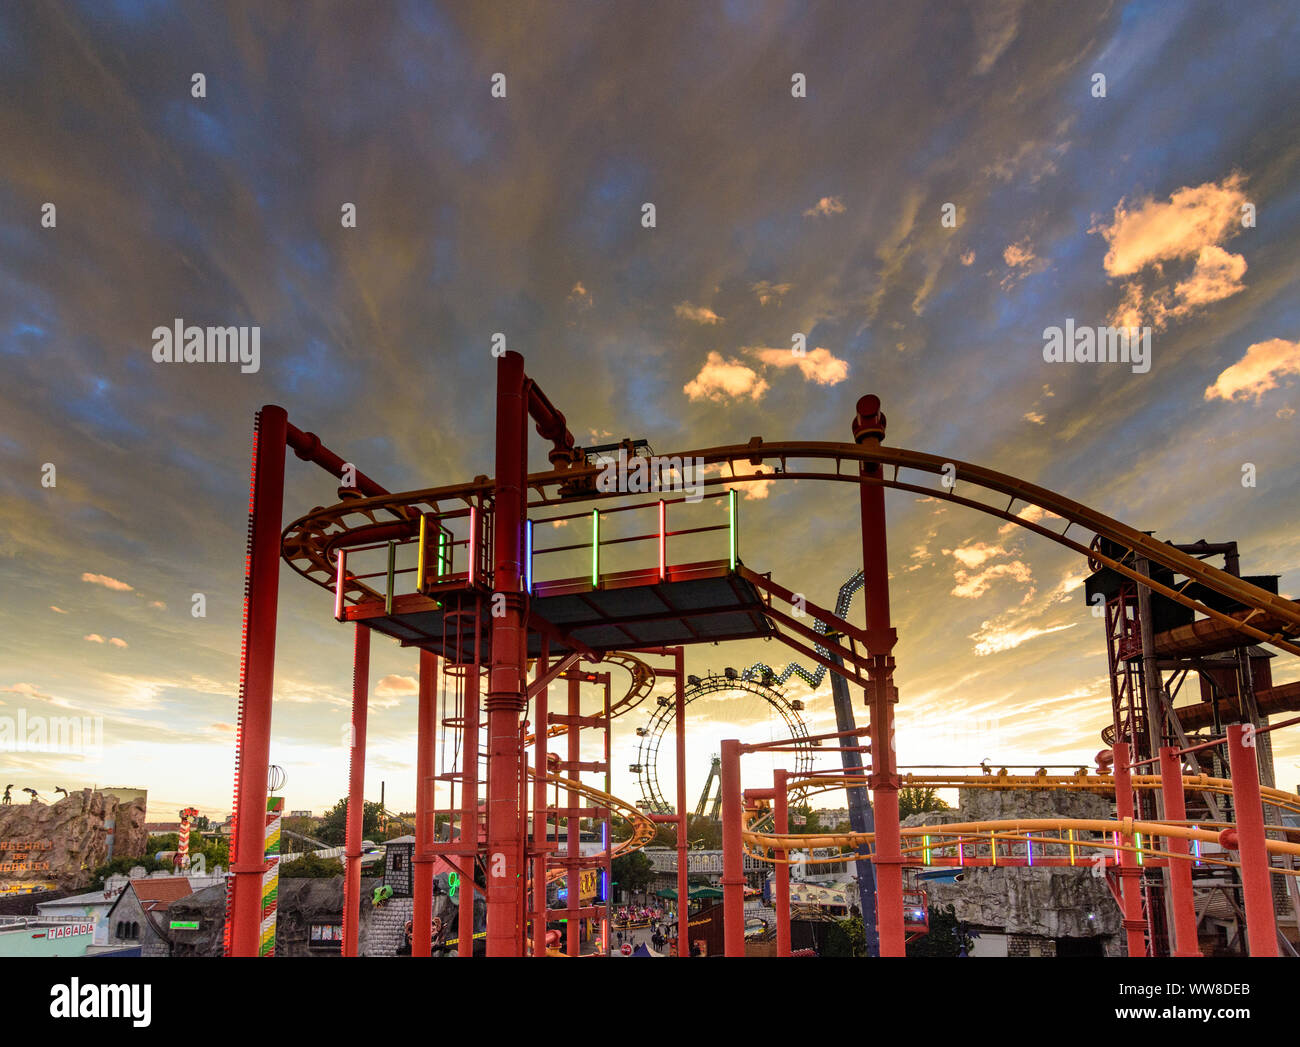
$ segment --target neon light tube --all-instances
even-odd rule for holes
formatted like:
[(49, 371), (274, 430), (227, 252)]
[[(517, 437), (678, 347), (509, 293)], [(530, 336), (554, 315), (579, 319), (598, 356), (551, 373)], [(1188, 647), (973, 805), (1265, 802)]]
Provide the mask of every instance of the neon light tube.
[(339, 621), (344, 621), (343, 606), (343, 598), (346, 573), (346, 550), (342, 549), (338, 551), (336, 582), (335, 611), (335, 618)]
[(957, 850), (958, 866), (964, 866), (964, 855), (963, 846), (960, 839), (957, 844)]
[(1120, 863), (1119, 834), (1116, 830), (1112, 834), (1115, 847), (1115, 861), (1117, 865)]
[(730, 570), (735, 571), (737, 560), (737, 491), (732, 487), (728, 492), (729, 508), (729, 558)]
[(659, 580), (664, 582), (666, 575), (666, 504), (664, 500), (659, 500), (659, 524), (660, 528), (659, 543)]
[(447, 532), (440, 524), (438, 539), (437, 568), (437, 576), (441, 579), (446, 572), (447, 560), (446, 543), (447, 545)]
[[(1193, 839), (1193, 851), (1197, 859), (1195, 865), (1199, 867), (1203, 864), (1200, 860), (1201, 854), (1201, 841), (1198, 839)], [(1193, 826), (1193, 828), (1199, 828), (1199, 826)]]
[[(534, 524), (532, 520), (526, 520), (525, 525), (525, 588), (527, 593), (531, 594), (533, 590), (533, 534)], [(472, 581), (473, 562), (471, 558), (471, 583)], [(471, 525), (473, 521), (473, 510), (471, 510)]]
[(425, 567), (426, 545), (426, 513), (420, 515), (417, 560), (417, 591), (423, 593), (425, 589)]
[(1144, 865), (1144, 857), (1142, 847), (1142, 838), (1141, 833), (1135, 833), (1135, 837), (1137, 848), (1137, 862), (1139, 866)]
[(1033, 867), (1032, 844), (1032, 834), (1026, 834), (1027, 860), (1027, 864), (1029, 867)]
[(592, 561), (591, 565), (592, 571), (592, 586), (596, 589), (599, 585), (599, 509), (592, 509)]
[(989, 834), (990, 840), (991, 865), (996, 867), (997, 863), (996, 856), (996, 843), (994, 834), (991, 830)]
[(923, 851), (924, 863), (928, 865), (931, 861), (930, 837), (928, 834), (923, 836)]
[(1076, 851), (1074, 840), (1075, 840), (1075, 830), (1070, 828), (1069, 833), (1070, 845), (1069, 849), (1070, 859), (1070, 865), (1074, 866), (1076, 863), (1075, 859)]

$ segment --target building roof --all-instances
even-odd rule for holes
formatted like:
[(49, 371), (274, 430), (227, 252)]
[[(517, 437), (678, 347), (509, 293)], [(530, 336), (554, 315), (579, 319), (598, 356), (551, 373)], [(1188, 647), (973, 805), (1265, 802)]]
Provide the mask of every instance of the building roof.
[(171, 902), (187, 897), (194, 892), (187, 877), (167, 877), (163, 878), (135, 879), (131, 881), (131, 886), (140, 902), (143, 910), (149, 912), (157, 910), (164, 911)]

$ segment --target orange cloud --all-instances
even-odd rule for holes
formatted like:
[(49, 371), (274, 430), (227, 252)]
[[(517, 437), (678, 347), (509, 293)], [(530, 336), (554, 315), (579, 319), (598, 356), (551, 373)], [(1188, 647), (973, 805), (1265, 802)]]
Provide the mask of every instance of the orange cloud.
[(1196, 256), (1204, 246), (1224, 240), (1238, 227), (1242, 206), (1246, 201), (1240, 174), (1232, 174), (1218, 184), (1208, 182), (1194, 188), (1186, 186), (1175, 191), (1165, 203), (1149, 197), (1133, 208), (1126, 207), (1123, 200), (1116, 206), (1111, 225), (1092, 229), (1100, 232), (1110, 246), (1104, 261), (1105, 272), (1112, 277), (1134, 275), (1153, 263)]
[(755, 356), (764, 363), (779, 368), (797, 367), (805, 380), (822, 385), (834, 385), (845, 380), (848, 374), (848, 363), (834, 356), (830, 351), (821, 346), (807, 351), (801, 356), (797, 356), (790, 349), (772, 348), (754, 348), (742, 350)]
[(129, 646), (127, 642), (117, 637), (113, 637), (108, 640), (108, 644), (121, 648), (125, 648)]
[(687, 302), (683, 302), (674, 307), (675, 314), (678, 318), (705, 325), (715, 325), (722, 322), (722, 318), (713, 311), (705, 307), (693, 305)]
[(1249, 346), (1243, 358), (1220, 373), (1215, 382), (1205, 390), (1205, 401), (1220, 399), (1227, 401), (1253, 399), (1257, 403), (1266, 392), (1279, 387), (1278, 377), (1300, 374), (1300, 340), (1289, 342), (1280, 337)]
[(418, 682), (414, 677), (401, 675), (389, 675), (381, 678), (376, 684), (374, 692), (376, 697), (392, 697), (418, 694)]
[(770, 386), (756, 371), (737, 360), (725, 360), (717, 351), (711, 351), (697, 376), (682, 388), (691, 401), (710, 400), (721, 403), (731, 399), (742, 399), (746, 397), (756, 402), (761, 399)]
[(67, 614), (68, 612), (54, 605), (50, 605), (50, 609), (56, 613), (61, 614)]
[(133, 591), (133, 586), (119, 580), (100, 574), (94, 574), (87, 572), (82, 574), (81, 579), (84, 582), (99, 585), (115, 591)]
[(841, 199), (836, 196), (828, 196), (820, 199), (814, 206), (803, 213), (805, 217), (814, 216), (826, 216), (844, 213), (846, 208)]
[(793, 287), (790, 283), (774, 284), (769, 281), (761, 281), (751, 285), (751, 290), (756, 296), (760, 305), (765, 306), (774, 300), (779, 303), (784, 296)]
[(84, 639), (90, 642), (102, 644), (105, 643), (105, 639), (101, 635), (92, 633), (85, 636)]

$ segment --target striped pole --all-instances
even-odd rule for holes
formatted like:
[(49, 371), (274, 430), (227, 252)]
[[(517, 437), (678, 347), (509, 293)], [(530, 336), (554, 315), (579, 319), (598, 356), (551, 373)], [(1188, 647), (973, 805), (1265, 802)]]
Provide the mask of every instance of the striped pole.
[(266, 865), (262, 879), (262, 896), (259, 951), (259, 956), (273, 956), (275, 952), (276, 918), (278, 899), (278, 868), (280, 856), (281, 823), (284, 797), (271, 796), (267, 798), (265, 857)]

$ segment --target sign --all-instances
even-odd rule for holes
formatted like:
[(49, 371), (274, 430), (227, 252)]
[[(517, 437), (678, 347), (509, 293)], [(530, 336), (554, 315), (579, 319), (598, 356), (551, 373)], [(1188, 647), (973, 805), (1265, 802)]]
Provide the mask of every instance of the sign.
[(173, 930), (199, 930), (200, 926), (199, 921), (195, 920), (172, 920), (168, 927)]
[(620, 949), (621, 954), (626, 957), (631, 955), (633, 951), (633, 948), (631, 944), (625, 942)]
[[(45, 935), (46, 939), (56, 939), (93, 934), (94, 923), (67, 923), (49, 928)], [(40, 935), (33, 935), (33, 937), (40, 937)]]

